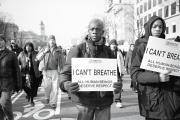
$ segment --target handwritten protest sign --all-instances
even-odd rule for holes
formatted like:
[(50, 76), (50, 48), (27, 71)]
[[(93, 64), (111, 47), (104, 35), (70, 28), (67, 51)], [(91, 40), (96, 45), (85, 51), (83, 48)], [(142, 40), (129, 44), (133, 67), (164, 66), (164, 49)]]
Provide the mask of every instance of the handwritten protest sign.
[(170, 75), (180, 76), (180, 43), (164, 39), (153, 37), (149, 37), (148, 43), (144, 54), (142, 62), (140, 67), (143, 69), (149, 70), (157, 72), (162, 72), (167, 71), (165, 70), (171, 71)]
[(115, 59), (110, 59), (92, 58), (72, 58), (72, 82), (78, 82), (78, 83), (80, 87), (80, 91), (113, 91), (113, 83), (117, 81), (117, 60)]

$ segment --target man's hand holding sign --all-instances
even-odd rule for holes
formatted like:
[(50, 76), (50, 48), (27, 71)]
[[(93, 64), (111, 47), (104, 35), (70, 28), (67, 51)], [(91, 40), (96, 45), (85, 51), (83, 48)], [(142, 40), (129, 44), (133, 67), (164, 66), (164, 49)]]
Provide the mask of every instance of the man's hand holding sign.
[(66, 82), (65, 85), (64, 85), (67, 90), (72, 93), (79, 91), (113, 91), (113, 89), (116, 93), (116, 91), (120, 91), (122, 87), (122, 83), (118, 82), (117, 81), (117, 66), (116, 59), (107, 59), (89, 58), (72, 58), (72, 82)]
[(74, 93), (78, 91), (79, 91), (79, 86), (77, 82), (72, 83), (72, 82), (69, 81), (64, 84), (64, 88), (70, 93)]

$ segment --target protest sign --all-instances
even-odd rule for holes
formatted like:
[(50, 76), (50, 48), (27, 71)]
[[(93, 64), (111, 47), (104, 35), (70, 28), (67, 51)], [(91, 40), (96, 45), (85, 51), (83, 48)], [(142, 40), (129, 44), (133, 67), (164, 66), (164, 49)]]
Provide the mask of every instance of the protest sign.
[(140, 68), (157, 72), (163, 72), (169, 70), (167, 71), (171, 71), (170, 75), (179, 76), (180, 76), (180, 43), (164, 39), (154, 37), (150, 36), (148, 42), (144, 55), (142, 61)]
[(80, 91), (113, 91), (113, 83), (116, 82), (117, 82), (117, 60), (115, 59), (111, 59), (93, 58), (72, 58), (72, 82), (78, 82), (78, 83), (80, 87)]

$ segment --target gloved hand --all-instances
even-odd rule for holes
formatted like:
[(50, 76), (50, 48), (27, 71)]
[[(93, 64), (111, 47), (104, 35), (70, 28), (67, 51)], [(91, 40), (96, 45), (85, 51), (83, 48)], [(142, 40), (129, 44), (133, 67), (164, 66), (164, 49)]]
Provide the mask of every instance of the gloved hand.
[(114, 88), (114, 93), (118, 93), (121, 92), (122, 88), (122, 82), (115, 82), (113, 85), (113, 86), (115, 89)]
[(68, 81), (64, 83), (64, 89), (69, 92), (71, 93), (75, 93), (79, 91), (79, 86), (77, 82), (71, 83), (73, 82)]

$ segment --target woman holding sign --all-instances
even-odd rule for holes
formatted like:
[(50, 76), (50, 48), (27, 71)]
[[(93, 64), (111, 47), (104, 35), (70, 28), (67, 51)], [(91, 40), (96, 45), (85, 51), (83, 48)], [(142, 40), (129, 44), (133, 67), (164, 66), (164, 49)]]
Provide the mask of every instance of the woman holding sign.
[(138, 95), (140, 114), (146, 118), (146, 120), (179, 120), (180, 118), (180, 85), (179, 83), (180, 77), (172, 76), (169, 75), (170, 71), (164, 71), (164, 73), (160, 73), (143, 69), (140, 68), (140, 67), (142, 60), (146, 47), (149, 37), (150, 36), (161, 38), (165, 39), (165, 35), (164, 35), (166, 27), (165, 21), (161, 18), (156, 16), (152, 16), (147, 23), (147, 25), (145, 28), (145, 37), (140, 40), (140, 43), (137, 49), (131, 65), (131, 77), (133, 80), (137, 80), (138, 86)]

